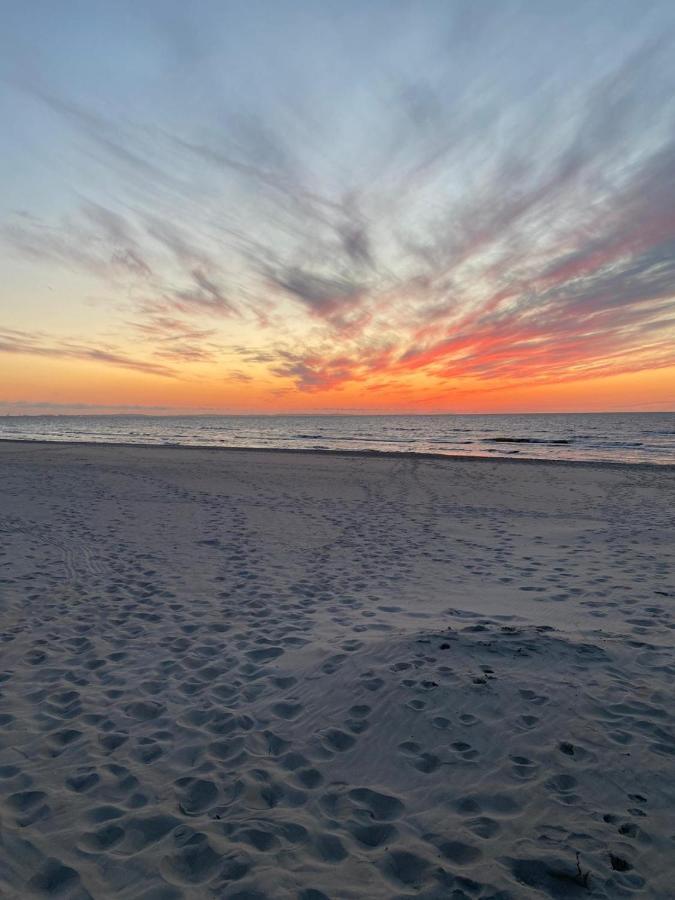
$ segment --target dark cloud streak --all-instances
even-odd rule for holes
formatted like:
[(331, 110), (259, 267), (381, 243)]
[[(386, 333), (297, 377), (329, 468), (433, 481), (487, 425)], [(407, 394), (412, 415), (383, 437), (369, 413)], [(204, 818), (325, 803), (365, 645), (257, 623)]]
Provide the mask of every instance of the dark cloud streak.
[(52, 343), (48, 338), (31, 333), (12, 330), (0, 331), (0, 353), (34, 356), (61, 359), (72, 359), (102, 363), (147, 374), (170, 378), (176, 376), (175, 370), (165, 365), (133, 358), (109, 348), (92, 346), (64, 340), (57, 340)]

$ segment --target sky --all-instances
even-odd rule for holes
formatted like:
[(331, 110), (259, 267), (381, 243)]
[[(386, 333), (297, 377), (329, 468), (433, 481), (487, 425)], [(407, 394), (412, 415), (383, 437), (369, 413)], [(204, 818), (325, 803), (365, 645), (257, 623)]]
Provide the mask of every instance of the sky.
[(247, 1), (105, 0), (6, 0), (0, 38), (0, 413), (79, 412), (479, 412), (675, 410), (675, 3), (615, 0), (411, 2), (368, 0)]

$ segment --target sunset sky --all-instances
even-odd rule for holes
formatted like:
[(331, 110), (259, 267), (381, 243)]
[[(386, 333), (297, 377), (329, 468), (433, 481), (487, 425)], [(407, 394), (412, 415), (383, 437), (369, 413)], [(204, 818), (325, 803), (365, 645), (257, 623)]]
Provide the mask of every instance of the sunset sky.
[(0, 412), (328, 412), (332, 411), (477, 412), (675, 409), (675, 4), (668, 2), (352, 2), (229, 2), (10, 0), (4, 5), (0, 33)]

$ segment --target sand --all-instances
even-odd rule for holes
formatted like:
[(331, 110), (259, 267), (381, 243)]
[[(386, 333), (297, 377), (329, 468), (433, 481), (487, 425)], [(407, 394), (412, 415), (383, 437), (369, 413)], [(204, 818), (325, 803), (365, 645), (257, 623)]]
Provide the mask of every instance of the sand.
[(675, 698), (674, 468), (147, 448), (4, 443), (0, 445), (0, 890), (2, 898), (298, 898), (603, 898), (675, 896)]

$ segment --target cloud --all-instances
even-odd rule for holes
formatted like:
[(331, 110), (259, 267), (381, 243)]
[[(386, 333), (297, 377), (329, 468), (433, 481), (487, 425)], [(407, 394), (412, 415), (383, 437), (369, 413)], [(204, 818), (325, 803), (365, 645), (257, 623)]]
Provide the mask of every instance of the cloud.
[(364, 294), (364, 286), (345, 279), (326, 277), (294, 268), (270, 276), (270, 280), (279, 287), (299, 300), (314, 313), (329, 319), (342, 314), (354, 306)]
[[(16, 250), (34, 258), (57, 261), (106, 278), (116, 269), (127, 268), (129, 277), (154, 278), (153, 287), (182, 310), (228, 315), (260, 310), (261, 296), (241, 295), (234, 300), (223, 286), (222, 239), (228, 240), (228, 252), (249, 268), (249, 276), (258, 277), (257, 293), (263, 295), (271, 260), (278, 260), (281, 270), (289, 273), (292, 294), (297, 256), (310, 257), (325, 270), (302, 295), (319, 312), (328, 306), (318, 280), (335, 283), (332, 310), (342, 296), (356, 303), (357, 292), (344, 290), (344, 281), (355, 280), (354, 275), (374, 266), (374, 250), (365, 216), (359, 208), (358, 192), (345, 192), (345, 196), (325, 197), (307, 185), (311, 175), (276, 132), (252, 113), (230, 117), (227, 132), (219, 136), (220, 146), (212, 147), (129, 123), (115, 122), (33, 85), (23, 85), (23, 89), (69, 123), (71, 127), (97, 149), (100, 164), (109, 167), (127, 191), (126, 215), (86, 199), (74, 221), (63, 221), (57, 225), (9, 223), (1, 233)], [(204, 222), (203, 206), (209, 204), (189, 180), (167, 172), (193, 172), (196, 158), (204, 166), (221, 195), (244, 199), (278, 234), (261, 239), (256, 224), (244, 220), (228, 200), (213, 222)], [(179, 275), (191, 282), (186, 287), (166, 275), (166, 261), (156, 257), (158, 248), (169, 253)], [(186, 236), (185, 213), (197, 221), (202, 240)], [(224, 170), (234, 178), (223, 182), (218, 173)], [(168, 215), (158, 215), (159, 208), (167, 209)]]
[(139, 239), (128, 222), (120, 215), (90, 201), (84, 201), (76, 214), (54, 225), (48, 224), (33, 216), (28, 218), (18, 215), (0, 225), (0, 238), (16, 252), (38, 262), (55, 263), (93, 275), (109, 283), (148, 283), (153, 274)]
[[(74, 215), (56, 225), (48, 225), (33, 217), (27, 220), (18, 216), (0, 226), (0, 238), (15, 251), (32, 260), (45, 263), (53, 262), (94, 276), (113, 289), (122, 289), (133, 301), (140, 315), (159, 300), (164, 306), (188, 314), (203, 314), (227, 317), (241, 314), (240, 305), (233, 301), (218, 282), (222, 275), (216, 262), (203, 250), (193, 249), (177, 228), (145, 221), (133, 224), (119, 213), (89, 201), (84, 201)], [(168, 267), (161, 251), (168, 251), (175, 265)]]
[(128, 323), (140, 336), (147, 339), (154, 347), (154, 356), (178, 362), (211, 362), (218, 359), (220, 348), (219, 343), (213, 339), (218, 334), (215, 328), (196, 328), (187, 321), (145, 309), (146, 318)]
[(165, 377), (175, 377), (176, 373), (173, 368), (160, 364), (133, 358), (109, 348), (92, 346), (58, 339), (53, 342), (41, 335), (8, 329), (0, 331), (0, 353), (30, 355), (51, 358), (72, 359), (99, 362), (122, 368), (134, 370), (144, 374)]
[(340, 387), (346, 382), (356, 380), (357, 376), (354, 367), (348, 360), (340, 358), (322, 360), (313, 356), (303, 357), (282, 353), (286, 358), (272, 368), (272, 372), (280, 377), (292, 379), (301, 391), (322, 391)]
[(232, 381), (243, 384), (251, 383), (254, 380), (252, 376), (238, 370), (234, 370), (227, 373), (226, 380), (228, 381)]
[[(300, 391), (313, 392), (340, 388), (345, 384), (351, 382), (362, 382), (371, 376), (377, 376), (388, 370), (391, 361), (389, 348), (377, 348), (351, 356), (320, 353), (310, 350), (299, 353), (279, 346), (276, 351), (276, 357), (271, 369), (272, 373), (280, 377), (293, 380)], [(377, 389), (379, 385), (368, 383), (369, 390)]]
[(248, 362), (265, 364), (269, 363), (273, 363), (277, 361), (277, 355), (276, 351), (270, 350), (266, 350), (262, 351), (240, 345), (235, 345), (231, 348), (232, 352), (237, 354), (244, 360)]
[(174, 293), (177, 307), (185, 309), (191, 306), (196, 306), (215, 314), (236, 314), (238, 310), (236, 304), (226, 297), (221, 288), (204, 272), (197, 268), (191, 271), (191, 276), (194, 282), (194, 288), (179, 290)]
[(107, 412), (129, 412), (144, 413), (169, 412), (176, 411), (176, 407), (160, 405), (125, 404), (104, 404), (73, 402), (59, 402), (40, 400), (0, 400), (0, 408), (8, 410), (16, 410), (39, 409), (62, 413), (66, 410), (84, 411), (103, 410)]

